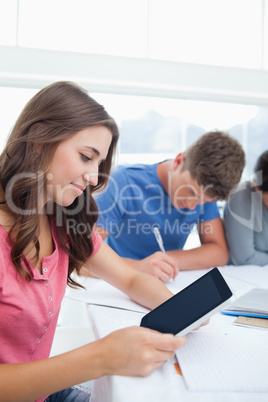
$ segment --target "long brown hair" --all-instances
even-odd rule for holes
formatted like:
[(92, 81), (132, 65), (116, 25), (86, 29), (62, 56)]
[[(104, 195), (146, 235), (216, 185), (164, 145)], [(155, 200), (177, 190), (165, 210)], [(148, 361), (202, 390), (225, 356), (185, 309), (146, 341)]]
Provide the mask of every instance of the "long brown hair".
[[(89, 186), (82, 196), (75, 200), (73, 204), (67, 207), (53, 205), (47, 213), (54, 217), (62, 244), (65, 248), (69, 255), (69, 261), (68, 284), (76, 284), (70, 276), (75, 268), (78, 272), (93, 250), (91, 233), (98, 216), (96, 204), (91, 194), (95, 191), (104, 188), (107, 183), (119, 134), (117, 125), (101, 104), (97, 102), (83, 89), (74, 83), (61, 81), (51, 84), (40, 91), (28, 102), (16, 122), (5, 147), (0, 157), (0, 183), (6, 199), (1, 201), (13, 216), (15, 222), (9, 233), (9, 238), (12, 244), (11, 258), (18, 271), (29, 281), (31, 280), (31, 271), (23, 252), (29, 244), (35, 244), (36, 260), (38, 260), (40, 247), (38, 239), (39, 218), (38, 213), (38, 199), (45, 183), (45, 176), (57, 147), (62, 141), (70, 137), (82, 129), (93, 126), (105, 126), (111, 131), (112, 139), (107, 157), (101, 164), (99, 168), (99, 178), (97, 187)], [(76, 225), (82, 224), (88, 229), (79, 232), (67, 231), (68, 219), (75, 219)], [(22, 262), (28, 267), (27, 271), (23, 266)], [(43, 152), (36, 152), (39, 148)]]

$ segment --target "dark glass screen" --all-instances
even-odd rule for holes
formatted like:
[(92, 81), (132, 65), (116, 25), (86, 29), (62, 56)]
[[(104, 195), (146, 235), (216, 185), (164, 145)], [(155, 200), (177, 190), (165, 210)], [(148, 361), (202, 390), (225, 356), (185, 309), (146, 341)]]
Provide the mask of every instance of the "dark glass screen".
[(229, 298), (232, 294), (229, 288), (217, 268), (214, 269), (197, 280), (167, 301), (143, 317), (141, 325), (165, 333), (171, 333), (176, 334), (203, 316)]

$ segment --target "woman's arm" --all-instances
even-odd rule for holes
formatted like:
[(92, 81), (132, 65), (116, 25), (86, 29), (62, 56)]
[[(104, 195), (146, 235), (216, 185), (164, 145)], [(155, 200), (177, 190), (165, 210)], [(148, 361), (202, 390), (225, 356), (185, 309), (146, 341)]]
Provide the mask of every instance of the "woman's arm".
[(29, 363), (17, 364), (0, 364), (0, 384), (1, 394), (0, 399), (9, 402), (25, 401), (30, 402), (77, 384), (106, 375), (145, 376), (165, 362), (174, 355), (174, 351), (185, 344), (185, 338), (179, 338), (172, 335), (164, 335), (146, 328), (138, 327), (130, 327), (113, 332), (104, 338), (64, 354), (47, 359)]
[(108, 282), (125, 293), (136, 302), (150, 309), (154, 308), (165, 301), (173, 295), (165, 285), (160, 280), (155, 277), (139, 271), (133, 268), (122, 258), (117, 255), (107, 244), (103, 242), (98, 252), (92, 257), (89, 260), (85, 267), (88, 268), (90, 273)]
[[(160, 366), (173, 356), (176, 350), (185, 345), (185, 338), (164, 334), (145, 328), (136, 326), (122, 329), (115, 331), (103, 338), (82, 347), (55, 357), (34, 362), (19, 364), (0, 364), (0, 380), (1, 398), (6, 401), (33, 401), (74, 385), (106, 375), (146, 376), (153, 370)], [(131, 267), (103, 242), (99, 250), (89, 261), (86, 267), (99, 277), (104, 279), (124, 292), (137, 302), (149, 308), (154, 308), (169, 298), (173, 295), (160, 280), (149, 275), (141, 273)]]

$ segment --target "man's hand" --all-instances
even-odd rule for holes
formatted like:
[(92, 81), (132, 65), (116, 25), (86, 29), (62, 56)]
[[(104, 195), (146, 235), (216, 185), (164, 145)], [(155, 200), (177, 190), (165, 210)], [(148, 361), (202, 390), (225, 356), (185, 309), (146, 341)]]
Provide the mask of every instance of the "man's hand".
[(131, 264), (134, 268), (138, 270), (157, 277), (163, 282), (167, 282), (171, 279), (175, 279), (179, 271), (178, 263), (175, 260), (175, 259), (162, 252), (159, 251), (141, 260), (131, 260)]

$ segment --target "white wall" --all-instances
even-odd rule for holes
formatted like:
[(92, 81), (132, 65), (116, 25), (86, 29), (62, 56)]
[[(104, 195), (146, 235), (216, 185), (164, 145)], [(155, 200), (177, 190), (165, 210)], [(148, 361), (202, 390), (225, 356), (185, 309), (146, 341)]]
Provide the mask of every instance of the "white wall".
[(144, 59), (110, 56), (94, 55), (79, 53), (54, 51), (6, 46), (0, 46), (0, 86), (11, 86), (33, 88), (40, 88), (51, 82), (59, 80), (73, 80), (92, 92), (121, 93), (126, 94), (195, 99), (263, 105), (268, 105), (268, 70), (247, 69), (211, 66)]

